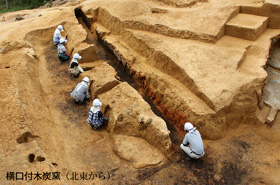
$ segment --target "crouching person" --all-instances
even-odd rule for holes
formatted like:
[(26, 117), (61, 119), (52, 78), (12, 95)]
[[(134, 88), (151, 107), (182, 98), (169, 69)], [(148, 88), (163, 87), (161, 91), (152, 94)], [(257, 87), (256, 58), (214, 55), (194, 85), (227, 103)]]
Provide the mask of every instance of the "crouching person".
[(70, 59), (70, 57), (66, 50), (65, 46), (64, 46), (67, 42), (67, 40), (63, 38), (62, 37), (59, 41), (59, 44), (57, 45), (58, 57), (61, 62), (64, 62)]
[[(62, 25), (59, 25), (56, 29), (53, 36), (53, 41), (55, 45), (59, 44), (60, 39), (63, 38), (61, 34), (61, 32), (64, 32), (63, 27)], [(66, 36), (65, 39), (66, 40), (67, 40)]]
[(196, 159), (201, 158), (204, 154), (204, 147), (203, 142), (201, 136), (199, 132), (191, 123), (187, 122), (184, 126), (184, 130), (188, 131), (183, 140), (183, 142), (180, 146), (180, 147), (187, 155), (186, 160)]
[(84, 77), (82, 82), (78, 83), (76, 87), (72, 93), (71, 91), (71, 99), (72, 97), (75, 101), (75, 102), (80, 104), (83, 103), (83, 102), (85, 98), (89, 98), (90, 97), (89, 92), (89, 79), (88, 77)]
[(102, 104), (100, 100), (98, 99), (94, 99), (93, 101), (93, 105), (90, 109), (89, 114), (89, 116), (87, 120), (88, 122), (94, 130), (96, 130), (100, 127), (106, 122), (108, 122), (108, 118), (105, 118), (101, 111), (101, 108), (100, 108)]
[(69, 71), (74, 77), (78, 77), (80, 73), (84, 72), (84, 71), (78, 64), (78, 59), (79, 61), (82, 57), (77, 53), (76, 52), (73, 56), (73, 58), (69, 66)]

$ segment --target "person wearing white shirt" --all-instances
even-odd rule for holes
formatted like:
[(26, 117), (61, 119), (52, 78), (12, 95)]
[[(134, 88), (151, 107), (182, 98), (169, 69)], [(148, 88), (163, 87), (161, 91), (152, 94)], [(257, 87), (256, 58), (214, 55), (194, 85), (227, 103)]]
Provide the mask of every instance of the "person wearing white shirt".
[[(53, 41), (56, 46), (59, 42), (61, 38), (63, 38), (61, 34), (61, 32), (64, 32), (63, 27), (62, 25), (59, 25), (56, 29), (53, 36)], [(68, 39), (64, 38), (66, 41), (67, 43), (67, 40)]]
[(180, 146), (181, 149), (188, 155), (186, 158), (186, 160), (195, 159), (201, 158), (204, 154), (204, 147), (202, 139), (200, 134), (198, 130), (189, 122), (186, 122), (184, 126), (184, 130), (188, 131), (183, 140), (183, 142)]

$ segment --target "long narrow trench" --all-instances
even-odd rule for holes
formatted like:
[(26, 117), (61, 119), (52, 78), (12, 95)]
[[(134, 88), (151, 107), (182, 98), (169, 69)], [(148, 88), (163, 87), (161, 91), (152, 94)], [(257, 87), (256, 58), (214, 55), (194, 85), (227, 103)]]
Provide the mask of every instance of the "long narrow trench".
[(181, 136), (178, 132), (174, 125), (167, 119), (165, 118), (152, 102), (145, 94), (142, 89), (138, 86), (134, 79), (129, 75), (129, 71), (125, 68), (124, 69), (121, 63), (110, 49), (105, 45), (103, 41), (99, 38), (98, 40), (97, 49), (98, 57), (103, 60), (106, 60), (108, 64), (112, 66), (116, 71), (122, 82), (126, 82), (135, 89), (150, 106), (155, 115), (159, 116), (160, 117), (166, 122), (167, 126), (170, 131), (170, 137), (173, 144), (178, 145), (180, 144), (182, 140)]
[[(166, 171), (173, 170), (178, 171), (174, 177), (168, 173), (170, 178), (183, 175), (183, 178), (187, 178), (185, 173), (187, 169), (192, 172), (197, 180), (205, 184), (209, 181), (213, 182), (218, 185), (218, 183), (214, 176), (214, 164), (206, 158), (189, 163), (190, 162), (184, 162), (185, 154), (181, 150), (179, 146), (183, 140), (183, 136), (179, 132), (175, 126), (167, 119), (165, 118), (152, 102), (145, 94), (143, 90), (137, 84), (133, 77), (129, 75), (129, 71), (125, 68), (115, 55), (113, 51), (107, 46), (103, 40), (99, 38), (97, 33), (91, 31), (89, 21), (80, 9), (75, 9), (76, 15), (79, 22), (88, 33), (87, 40), (88, 44), (96, 44), (98, 58), (105, 61), (115, 69), (122, 82), (126, 82), (136, 90), (151, 107), (151, 109), (156, 115), (160, 117), (165, 121), (170, 132), (170, 137), (172, 144), (172, 152), (169, 158), (171, 163), (167, 164), (163, 166), (156, 166), (148, 168), (139, 169), (137, 179), (141, 181), (148, 179), (153, 176), (160, 171)], [(186, 182), (191, 181), (187, 180)], [(226, 181), (226, 179), (222, 181)]]
[(272, 39), (270, 50), (269, 53), (269, 57), (265, 67), (264, 67), (267, 72), (268, 76), (267, 77), (265, 86), (263, 88), (263, 92), (262, 97), (261, 104), (263, 115), (265, 117), (262, 118), (266, 124), (267, 123), (270, 126), (279, 126), (280, 122), (280, 116), (279, 112), (280, 108), (280, 88), (279, 90), (280, 84), (280, 49), (279, 51), (280, 45), (280, 41), (279, 36), (277, 36)]
[[(125, 69), (121, 63), (114, 54), (112, 50), (110, 50), (101, 38), (94, 32), (92, 32), (90, 28), (91, 26), (88, 19), (87, 18), (79, 8), (75, 9), (75, 14), (79, 22), (87, 32), (87, 43), (90, 44), (95, 44), (97, 51), (96, 51), (99, 59), (105, 61), (111, 66), (115, 69), (122, 82), (126, 82), (136, 90), (142, 97), (151, 107), (151, 108), (154, 113), (155, 114), (160, 117), (165, 121), (170, 132), (170, 137), (172, 142), (175, 146), (179, 146), (183, 139), (176, 128), (175, 127), (169, 120), (165, 118), (152, 102), (139, 87), (135, 81), (132, 76), (129, 75), (129, 71), (127, 71), (126, 67)], [(180, 147), (174, 147), (178, 149)]]
[[(178, 165), (182, 173), (184, 173), (184, 169), (188, 169), (192, 171), (195, 177), (201, 182), (207, 182), (210, 180), (216, 182), (213, 172), (213, 164), (207, 162), (203, 160), (199, 160), (192, 163), (185, 163), (183, 159), (185, 158), (185, 154), (181, 150), (179, 146), (184, 138), (180, 135), (176, 127), (167, 119), (165, 118), (152, 102), (145, 94), (135, 81), (129, 74), (129, 71), (123, 67), (121, 63), (110, 49), (104, 43), (101, 39), (98, 39), (96, 44), (98, 57), (103, 60), (106, 60), (108, 64), (112, 66), (116, 70), (119, 77), (120, 77), (121, 81), (126, 82), (131, 86), (138, 91), (138, 92), (147, 103), (151, 106), (151, 110), (158, 116), (160, 117), (166, 122), (168, 130), (170, 131), (170, 137), (172, 144), (172, 148), (173, 152), (170, 158), (171, 164)], [(143, 169), (139, 169), (138, 172), (139, 173), (137, 178), (141, 181), (147, 179), (162, 170), (171, 168), (169, 164), (162, 166), (157, 166)], [(196, 169), (200, 169), (200, 173), (197, 173)], [(172, 175), (168, 177), (172, 178)]]

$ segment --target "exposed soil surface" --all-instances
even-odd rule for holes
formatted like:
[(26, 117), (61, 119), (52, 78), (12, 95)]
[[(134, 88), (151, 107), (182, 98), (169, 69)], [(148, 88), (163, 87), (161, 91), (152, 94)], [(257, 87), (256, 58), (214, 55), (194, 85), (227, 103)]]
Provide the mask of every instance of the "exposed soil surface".
[[(0, 22), (0, 78), (1, 115), (0, 122), (0, 184), (280, 184), (280, 140), (277, 88), (273, 80), (278, 81), (280, 25), (277, 25), (273, 7), (280, 8), (278, 3), (267, 1), (225, 1), (221, 0), (195, 1), (159, 0), (139, 2), (135, 1), (93, 1), (57, 1), (53, 3), (56, 7), (2, 14), (6, 20)], [(85, 52), (80, 63), (87, 70), (77, 78), (72, 77), (68, 72), (69, 61), (62, 63), (57, 59), (57, 49), (52, 40), (53, 33), (58, 24), (63, 25), (68, 38), (66, 48), (72, 57), (75, 52)], [(244, 13), (267, 12), (257, 16), (270, 17), (270, 22), (263, 18), (257, 35), (252, 35), (253, 31), (244, 31), (252, 40), (247, 40), (243, 37), (237, 38), (227, 35), (224, 28), (228, 26), (229, 32), (240, 29), (225, 24), (239, 13), (238, 5)], [(181, 127), (185, 121), (192, 121), (202, 135), (205, 148), (205, 156), (198, 160), (187, 161), (183, 152), (179, 147), (185, 134)], [(104, 115), (110, 117), (109, 123), (96, 131), (87, 124), (88, 112), (95, 97), (102, 99)], [(92, 79), (90, 99), (82, 104), (75, 104), (69, 94), (86, 74)], [(119, 138), (130, 139), (136, 146), (126, 150), (117, 146)], [(145, 161), (136, 153), (141, 153), (142, 146), (148, 148), (145, 154), (159, 162)], [(43, 179), (37, 180), (34, 173), (40, 172)], [(59, 172), (60, 180), (54, 180), (55, 172)], [(52, 172), (50, 180), (42, 174)], [(135, 153), (136, 158), (124, 157)], [(190, 19), (184, 21), (187, 15)], [(197, 23), (192, 22), (197, 17)]]

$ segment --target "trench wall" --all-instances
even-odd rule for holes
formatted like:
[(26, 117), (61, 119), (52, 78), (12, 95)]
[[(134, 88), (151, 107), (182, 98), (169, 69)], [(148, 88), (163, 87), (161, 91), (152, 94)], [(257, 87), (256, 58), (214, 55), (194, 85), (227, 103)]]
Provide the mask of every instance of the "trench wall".
[[(256, 79), (255, 81), (240, 87), (238, 93), (234, 95), (233, 100), (230, 105), (227, 106), (217, 112), (206, 114), (199, 114), (193, 110), (186, 103), (185, 105), (183, 99), (178, 98), (179, 95), (169, 94), (162, 91), (157, 78), (153, 78), (147, 74), (140, 72), (132, 66), (126, 64), (132, 63), (109, 43), (103, 41), (116, 55), (121, 62), (138, 84), (145, 94), (153, 103), (162, 114), (173, 124), (178, 128), (179, 132), (183, 133), (183, 126), (186, 121), (191, 121), (200, 131), (205, 139), (219, 139), (225, 136), (228, 129), (234, 129), (240, 124), (258, 124), (260, 123), (256, 116), (256, 111), (258, 107), (258, 100), (260, 96), (261, 89), (265, 79)], [(175, 99), (177, 103), (173, 103)]]
[[(178, 66), (167, 56), (150, 48), (147, 43), (136, 37), (130, 30), (145, 30), (145, 32), (154, 32), (160, 34), (180, 38), (193, 39), (197, 36), (181, 36), (187, 33), (176, 34), (176, 30), (174, 30), (160, 26), (155, 27), (136, 22), (127, 21), (123, 22), (103, 8), (88, 9), (85, 15), (88, 16), (91, 23), (91, 28), (95, 30), (101, 41), (116, 55), (123, 66), (139, 85), (145, 94), (153, 103), (164, 116), (168, 119), (182, 132), (185, 121), (192, 121), (201, 132), (204, 137), (208, 139), (219, 139), (225, 136), (228, 129), (234, 128), (240, 124), (261, 124), (256, 115), (258, 107), (258, 102), (261, 96), (261, 92), (265, 79), (262, 77), (250, 80), (244, 85), (239, 88), (236, 92), (232, 92), (231, 103), (220, 109), (216, 110), (215, 106), (197, 86), (184, 70)], [(159, 87), (159, 81), (152, 75), (144, 72), (139, 66), (148, 61), (152, 68), (156, 68), (171, 78), (175, 79), (187, 87), (198, 97), (210, 107), (208, 113), (199, 113), (186, 104), (184, 105), (184, 100), (173, 94), (164, 93)], [(119, 42), (124, 45), (129, 53), (123, 53), (113, 44), (108, 39), (112, 35), (120, 39)], [(202, 41), (205, 39), (197, 37), (197, 39)], [(181, 103), (175, 104), (174, 100)], [(215, 41), (209, 38), (205, 40)]]

